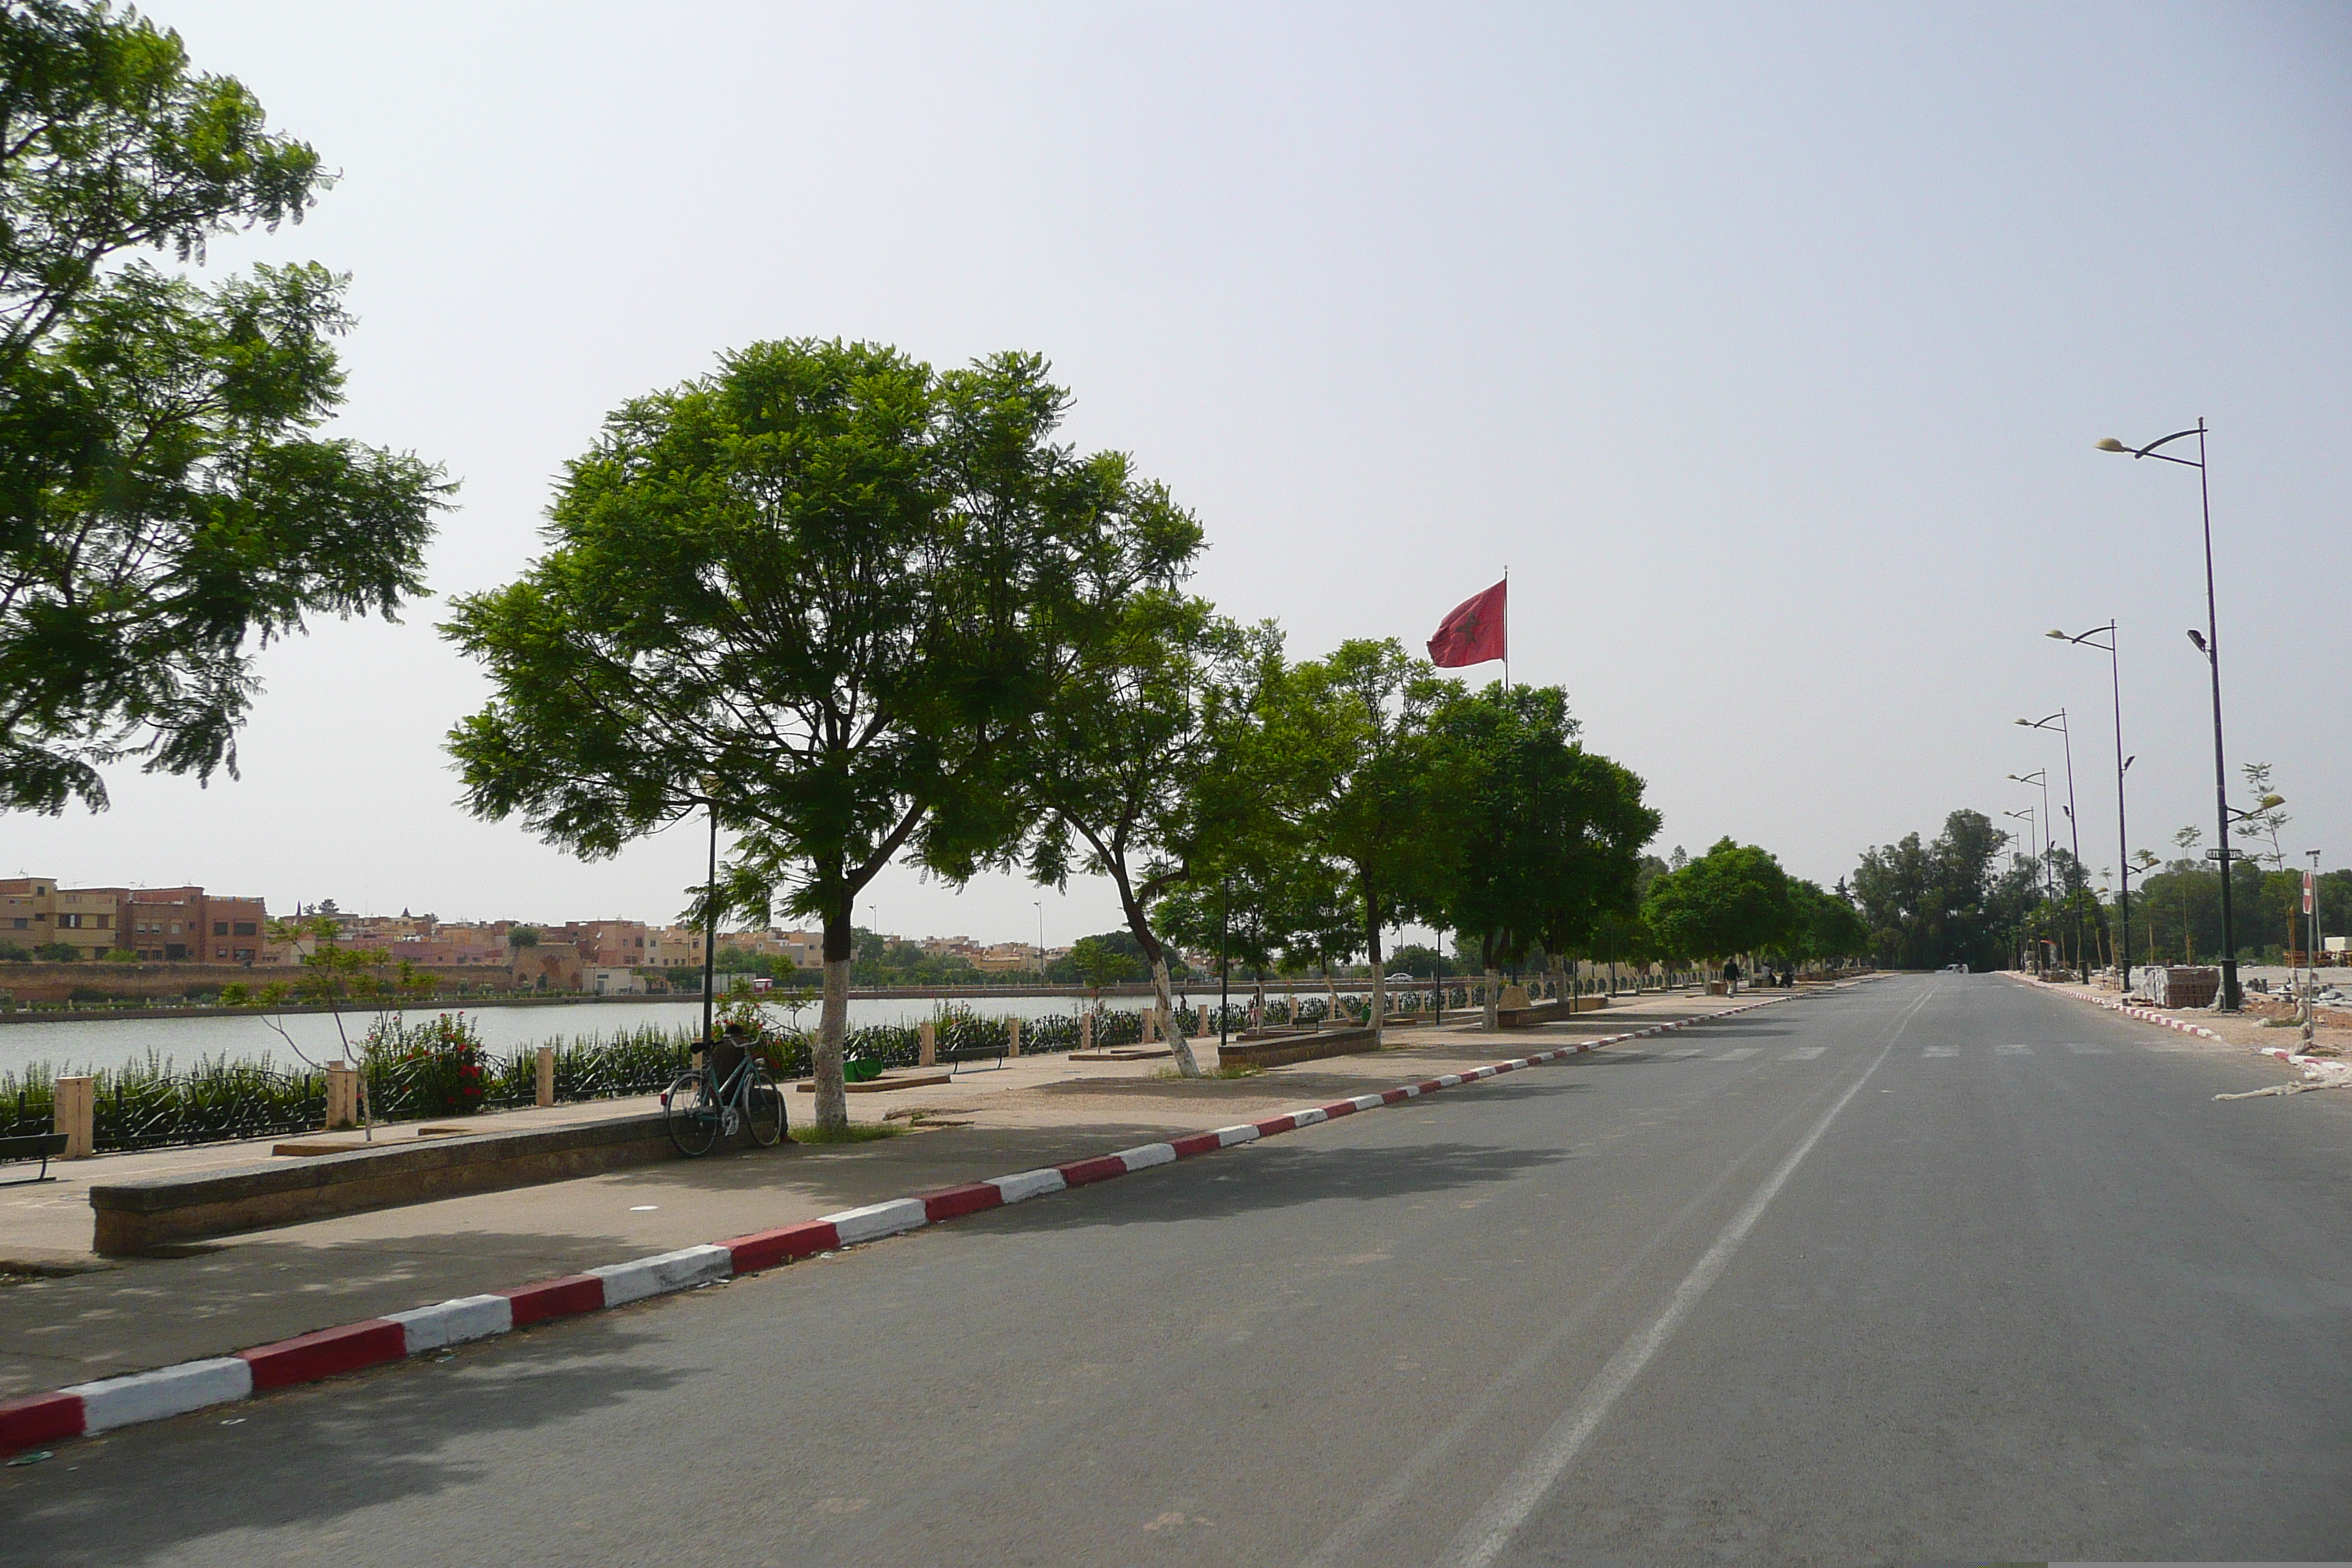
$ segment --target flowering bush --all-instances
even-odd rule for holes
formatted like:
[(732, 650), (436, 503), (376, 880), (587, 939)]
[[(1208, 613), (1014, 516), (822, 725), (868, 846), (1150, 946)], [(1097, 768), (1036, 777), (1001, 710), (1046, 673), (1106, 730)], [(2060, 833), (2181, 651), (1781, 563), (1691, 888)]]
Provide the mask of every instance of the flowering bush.
[(409, 1026), (390, 1019), (370, 1032), (365, 1048), (378, 1102), (377, 1114), (387, 1119), (403, 1115), (443, 1116), (476, 1113), (483, 1108), (487, 1092), (485, 1047), (474, 1025), (462, 1015), (443, 1014)]

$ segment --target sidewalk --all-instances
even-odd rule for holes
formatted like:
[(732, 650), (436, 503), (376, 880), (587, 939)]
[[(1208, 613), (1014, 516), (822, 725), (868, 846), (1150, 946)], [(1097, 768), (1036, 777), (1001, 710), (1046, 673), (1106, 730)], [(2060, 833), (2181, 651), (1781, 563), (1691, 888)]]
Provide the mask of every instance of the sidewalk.
[[(1072, 1063), (1062, 1054), (959, 1073), (951, 1084), (850, 1099), (853, 1119), (877, 1122), (891, 1111), (922, 1110), (943, 1124), (883, 1142), (739, 1152), (631, 1168), (574, 1181), (457, 1197), (189, 1244), (170, 1257), (110, 1260), (93, 1271), (0, 1282), (0, 1400), (152, 1366), (189, 1361), (325, 1327), (767, 1228), (990, 1176), (1059, 1163), (1588, 1038), (1720, 1012), (1747, 1001), (1679, 994), (1646, 998), (1541, 1027), (1486, 1035), (1473, 1024), (1390, 1030), (1387, 1050), (1273, 1069), (1248, 1079), (1183, 1080), (1163, 1076), (1165, 1062)], [(59, 1267), (90, 1263), (89, 1185), (140, 1173), (217, 1168), (268, 1157), (267, 1142), (110, 1156), (63, 1165), (57, 1184), (0, 1189), (0, 1258), (21, 1254)], [(543, 1125), (642, 1112), (653, 1102), (640, 1099), (505, 1113), (495, 1125)], [(414, 1136), (411, 1129), (378, 1129), (378, 1137)], [(797, 1121), (808, 1099), (791, 1097)]]
[[(2129, 1005), (2171, 1021), (2175, 1026), (2209, 1031), (2219, 1039), (2208, 1041), (2198, 1036), (2184, 1034), (2183, 1038), (2196, 1040), (2209, 1049), (2259, 1052), (2280, 1048), (2299, 1050), (2302, 1038), (2299, 1025), (2265, 1025), (2262, 1019), (2250, 1014), (2224, 1014), (2211, 1008), (2158, 1008), (2136, 1000)], [(2052, 992), (2111, 1006), (2123, 1000), (2114, 987), (2044, 981), (2042, 985)], [(2315, 1031), (2315, 1044), (2324, 1048), (2331, 1047), (2352, 1060), (2352, 1028), (2323, 1023)]]

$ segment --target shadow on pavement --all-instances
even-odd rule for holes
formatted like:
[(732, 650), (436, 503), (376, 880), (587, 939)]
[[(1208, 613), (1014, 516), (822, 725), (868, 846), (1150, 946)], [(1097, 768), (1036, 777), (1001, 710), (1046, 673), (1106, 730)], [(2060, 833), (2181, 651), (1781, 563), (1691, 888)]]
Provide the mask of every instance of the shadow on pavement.
[[(48, 1568), (136, 1563), (181, 1554), (189, 1545), (226, 1532), (346, 1520), (355, 1510), (477, 1482), (483, 1473), (475, 1464), (435, 1457), (446, 1445), (473, 1436), (560, 1425), (597, 1408), (640, 1399), (658, 1412), (657, 1397), (694, 1376), (692, 1371), (649, 1368), (629, 1355), (638, 1335), (621, 1316), (580, 1322), (569, 1344), (555, 1346), (538, 1335), (472, 1348), (446, 1365), (413, 1363), (60, 1447), (52, 1460), (0, 1478), (0, 1564), (37, 1563)], [(315, 1537), (321, 1558), (335, 1558), (337, 1534)]]

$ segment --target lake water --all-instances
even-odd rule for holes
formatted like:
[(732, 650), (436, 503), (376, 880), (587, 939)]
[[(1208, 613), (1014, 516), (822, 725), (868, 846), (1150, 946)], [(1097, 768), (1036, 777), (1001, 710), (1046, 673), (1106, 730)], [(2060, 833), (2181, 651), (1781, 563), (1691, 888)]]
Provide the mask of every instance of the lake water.
[[(113, 1068), (154, 1053), (187, 1068), (200, 1057), (257, 1059), (268, 1055), (283, 1067), (299, 1067), (299, 1059), (262, 1016), (21, 1024), (0, 1026), (0, 1072), (21, 1071), (28, 1063), (47, 1062), (58, 1071)], [(698, 999), (596, 1003), (572, 1005), (494, 1006), (466, 1011), (492, 1053), (502, 1054), (555, 1040), (618, 1033), (649, 1024), (669, 1028), (699, 1026), (702, 1002)], [(344, 1013), (340, 1020), (353, 1046), (346, 1047), (333, 1014), (299, 1014), (275, 1020), (313, 1062), (351, 1055), (374, 1014)], [(849, 1005), (850, 1026), (921, 1022), (947, 1005), (932, 999), (853, 999)], [(960, 999), (982, 1016), (1034, 1017), (1077, 1011), (1084, 999), (1051, 996)], [(1105, 998), (1105, 1008), (1139, 1009), (1149, 998)], [(798, 1015), (802, 1026), (814, 1028), (818, 1010), (813, 1004)], [(410, 1010), (410, 1021), (443, 1011), (461, 1011), (456, 1007)], [(773, 1009), (780, 1023), (790, 1021), (788, 1011)]]

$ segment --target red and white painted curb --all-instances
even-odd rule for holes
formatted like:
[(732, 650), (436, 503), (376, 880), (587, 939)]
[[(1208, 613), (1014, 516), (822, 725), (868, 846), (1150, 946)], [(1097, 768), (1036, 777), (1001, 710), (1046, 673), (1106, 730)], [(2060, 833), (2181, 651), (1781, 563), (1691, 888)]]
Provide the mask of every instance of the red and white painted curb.
[(1716, 1014), (1668, 1022), (1277, 1116), (1041, 1169), (847, 1210), (807, 1222), (633, 1260), (507, 1290), (464, 1297), (210, 1358), (68, 1387), (52, 1393), (0, 1403), (0, 1453), (180, 1415), (532, 1326), (775, 1268), (806, 1258), (1280, 1134), (1633, 1040), (1645, 1038), (1791, 999), (1785, 995), (1762, 998)]

